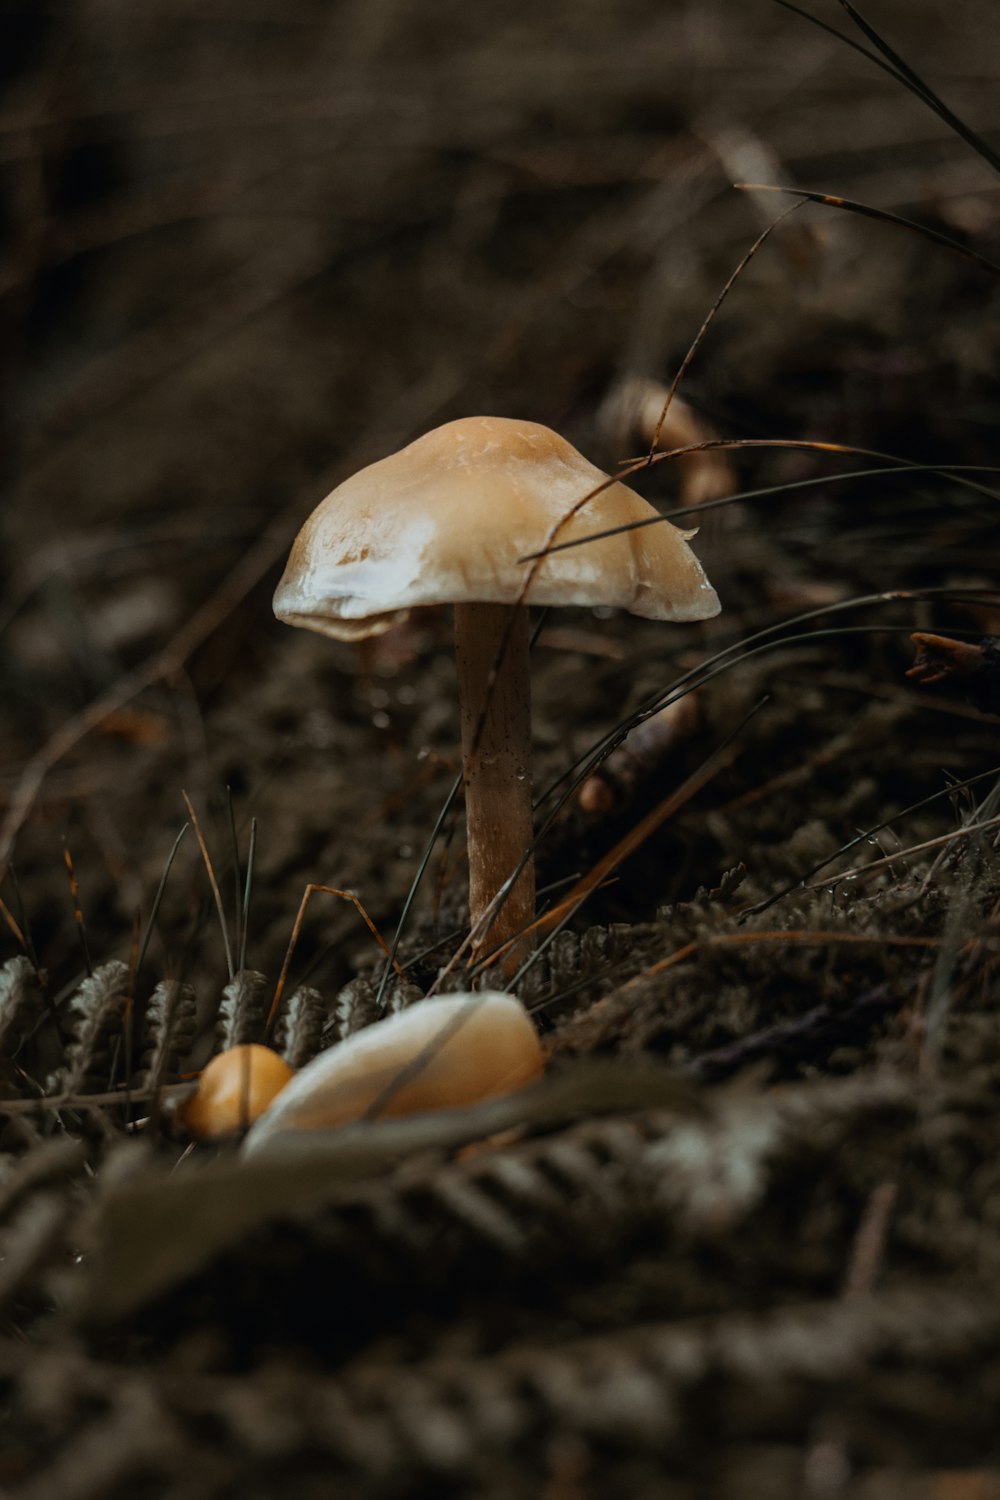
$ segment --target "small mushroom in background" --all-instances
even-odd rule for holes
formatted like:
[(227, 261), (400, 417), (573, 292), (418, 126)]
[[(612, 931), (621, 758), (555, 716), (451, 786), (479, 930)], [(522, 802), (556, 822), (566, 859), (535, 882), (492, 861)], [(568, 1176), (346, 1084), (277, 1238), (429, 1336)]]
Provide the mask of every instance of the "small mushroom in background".
[[(529, 643), (527, 605), (612, 606), (657, 620), (693, 621), (717, 614), (720, 602), (682, 532), (665, 521), (553, 553), (534, 565), (522, 560), (546, 547), (558, 526), (557, 546), (608, 529), (659, 518), (653, 507), (619, 482), (611, 482), (560, 436), (535, 422), (475, 416), (448, 423), (346, 480), (321, 503), (299, 533), (274, 599), (275, 615), (288, 623), (351, 642), (385, 632), (417, 606), (454, 603), (468, 836), (471, 922), (476, 928), (523, 859), (523, 869), (488, 922), (490, 947), (503, 945), (531, 925), (535, 909), (532, 827)], [(607, 486), (574, 513), (574, 508), (601, 485)]]
[[(646, 377), (630, 375), (618, 380), (604, 400), (597, 418), (607, 441), (614, 449), (631, 455), (636, 448), (648, 450), (655, 444), (658, 451), (691, 448), (717, 439), (718, 434), (704, 418), (682, 398), (675, 395), (667, 406), (669, 391), (661, 382)], [(678, 457), (674, 466), (678, 475), (680, 505), (684, 507), (697, 506), (735, 492), (738, 488), (738, 480), (729, 452), (717, 448), (697, 451)]]
[(496, 991), (428, 999), (368, 1027), (316, 1057), (281, 1092), (249, 1132), (243, 1149), (250, 1153), (282, 1132), (327, 1129), (370, 1117), (382, 1118), (459, 1108), (517, 1092), (543, 1075), (544, 1062), (538, 1035), (524, 1007), (514, 997)]
[(700, 700), (693, 691), (669, 703), (636, 726), (627, 737), (581, 785), (577, 797), (579, 808), (586, 815), (606, 814), (626, 804), (643, 782), (656, 774), (670, 755), (699, 729), (702, 716)]
[(211, 1059), (201, 1074), (196, 1092), (178, 1108), (177, 1120), (195, 1140), (218, 1141), (244, 1130), (266, 1110), (295, 1075), (294, 1071), (273, 1049), (257, 1044), (241, 1044), (230, 1048)]

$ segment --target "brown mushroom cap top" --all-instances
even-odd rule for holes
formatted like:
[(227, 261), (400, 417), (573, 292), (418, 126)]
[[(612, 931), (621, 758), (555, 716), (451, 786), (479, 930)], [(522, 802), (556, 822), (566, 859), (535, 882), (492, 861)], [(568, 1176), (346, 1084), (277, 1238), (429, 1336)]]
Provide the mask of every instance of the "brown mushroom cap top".
[[(279, 619), (349, 641), (386, 631), (412, 607), (431, 603), (517, 603), (532, 566), (518, 560), (544, 547), (553, 528), (607, 477), (556, 433), (537, 423), (494, 417), (472, 417), (449, 422), (349, 478), (322, 501), (297, 536), (273, 603)], [(525, 600), (534, 605), (614, 606), (651, 619), (682, 621), (707, 618), (719, 612), (719, 599), (686, 541), (689, 534), (663, 522), (551, 555), (538, 565)], [(557, 543), (657, 516), (655, 508), (617, 481), (591, 499), (560, 530)]]

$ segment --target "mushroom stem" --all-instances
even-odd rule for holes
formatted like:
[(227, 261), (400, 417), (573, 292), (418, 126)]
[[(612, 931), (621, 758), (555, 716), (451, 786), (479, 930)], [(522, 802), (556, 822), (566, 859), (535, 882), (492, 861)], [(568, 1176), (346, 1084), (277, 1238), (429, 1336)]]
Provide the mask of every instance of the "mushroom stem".
[[(461, 715), (470, 881), (470, 917), (473, 928), (531, 845), (533, 834), (532, 803), (528, 610), (523, 606), (487, 603), (468, 603), (455, 605), (455, 633)], [(534, 860), (530, 859), (490, 924), (484, 943), (490, 950), (503, 944), (531, 925), (535, 914)]]

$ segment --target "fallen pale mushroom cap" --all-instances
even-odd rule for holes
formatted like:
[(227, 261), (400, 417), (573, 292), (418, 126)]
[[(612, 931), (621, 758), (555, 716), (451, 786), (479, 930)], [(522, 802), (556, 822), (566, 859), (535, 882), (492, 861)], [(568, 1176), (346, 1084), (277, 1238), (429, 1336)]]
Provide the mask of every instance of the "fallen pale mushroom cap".
[(421, 1000), (404, 1012), (371, 1025), (313, 1059), (277, 1097), (247, 1135), (244, 1150), (251, 1152), (282, 1131), (328, 1129), (371, 1116), (381, 1118), (457, 1108), (514, 1093), (541, 1076), (544, 1064), (537, 1032), (524, 1007), (513, 997), (496, 991)]
[[(525, 604), (612, 606), (658, 620), (689, 621), (713, 616), (720, 601), (682, 533), (624, 485), (610, 481), (560, 436), (537, 423), (477, 416), (450, 422), (346, 480), (319, 505), (297, 537), (273, 602), (278, 619), (340, 639), (355, 640), (386, 631), (417, 605), (454, 603), (470, 871), (470, 916), (478, 940), (499, 948), (528, 931), (535, 916), (532, 825), (529, 641)], [(530, 554), (604, 530), (654, 520), (658, 522), (525, 563)], [(505, 965), (517, 964), (517, 949), (507, 952)]]

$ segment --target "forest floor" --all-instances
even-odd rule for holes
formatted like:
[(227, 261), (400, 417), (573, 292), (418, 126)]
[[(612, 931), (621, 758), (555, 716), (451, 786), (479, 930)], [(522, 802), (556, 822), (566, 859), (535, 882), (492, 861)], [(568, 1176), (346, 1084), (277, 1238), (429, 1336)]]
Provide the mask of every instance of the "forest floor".
[[(997, 178), (991, 163), (869, 59), (777, 5), (565, 2), (538, 8), (320, 4), (119, 7), (80, 0), (67, 12), (24, 10), (5, 56), (1, 172), (8, 234), (0, 841), (0, 1493), (22, 1499), (368, 1495), (969, 1500), (1000, 1495), (1000, 666), (1000, 524), (997, 519), (998, 274), (941, 243), (833, 207), (805, 204), (765, 238), (720, 305), (679, 389), (699, 430), (734, 447), (656, 463), (632, 481), (660, 510), (764, 490), (703, 512), (693, 544), (723, 602), (716, 620), (674, 627), (601, 610), (549, 613), (532, 652), (539, 884), (554, 902), (606, 859), (608, 876), (513, 985), (538, 1021), (549, 1063), (539, 1088), (466, 1116), (375, 1122), (269, 1164), (187, 1142), (163, 1101), (224, 1042), (260, 1035), (293, 937), (276, 1040), (296, 1064), (436, 983), (467, 931), (462, 809), (444, 818), (397, 950), (407, 978), (376, 997), (385, 956), (351, 902), (308, 885), (351, 891), (390, 941), (460, 763), (451, 621), (430, 610), (362, 649), (278, 625), (269, 599), (295, 531), (332, 484), (443, 420), (483, 411), (547, 422), (607, 471), (645, 448), (636, 381), (667, 387), (727, 280), (789, 199), (732, 190), (735, 180), (815, 188), (916, 220), (990, 261), (1000, 261)], [(871, 19), (996, 151), (996, 18), (986, 2), (885, 1)], [(936, 632), (980, 652), (935, 683), (912, 677), (914, 632)], [(659, 742), (596, 765), (599, 751), (649, 706), (679, 701)], [(834, 4), (822, 16), (865, 42)]]

